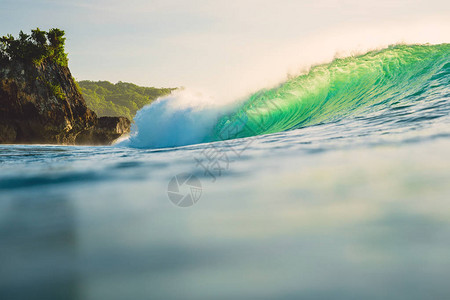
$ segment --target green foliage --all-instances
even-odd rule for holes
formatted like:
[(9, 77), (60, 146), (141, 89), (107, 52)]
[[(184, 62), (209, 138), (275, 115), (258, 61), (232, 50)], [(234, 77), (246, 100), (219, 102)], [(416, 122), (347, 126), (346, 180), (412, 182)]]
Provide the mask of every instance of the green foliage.
[(32, 32), (31, 37), (36, 44), (40, 46), (42, 46), (46, 45), (47, 41), (46, 32), (44, 31), (42, 31), (38, 28), (34, 29), (36, 30), (31, 30)]
[(36, 80), (40, 82), (44, 85), (45, 85), (52, 95), (56, 96), (59, 100), (65, 100), (66, 98), (67, 97), (62, 88), (59, 84), (55, 84), (41, 76), (37, 76), (39, 77), (36, 77)]
[(79, 84), (83, 96), (89, 108), (95, 111), (100, 116), (124, 116), (132, 120), (139, 109), (155, 100), (159, 97), (166, 95), (172, 92), (175, 88), (166, 88), (142, 87), (129, 83), (120, 82), (113, 84), (107, 81), (100, 81), (96, 82), (90, 81), (80, 81)]
[(50, 57), (56, 62), (61, 65), (67, 66), (68, 60), (67, 55), (64, 51), (65, 40), (64, 36), (65, 32), (64, 31), (57, 28), (53, 28), (52, 30), (51, 28), (47, 34), (47, 36), (50, 44), (49, 49), (50, 47)]
[(81, 94), (82, 94), (81, 88), (79, 84), (72, 75), (72, 79), (75, 85), (76, 90)]
[(0, 37), (0, 62), (19, 61), (26, 63), (30, 63), (39, 64), (46, 60), (52, 61), (62, 66), (67, 66), (68, 60), (67, 55), (64, 51), (65, 40), (64, 35), (64, 31), (56, 28), (51, 29), (47, 32), (43, 31), (38, 28), (31, 31), (31, 35), (26, 34), (22, 31), (20, 31), (18, 40), (16, 39), (10, 34)]
[(47, 82), (47, 85), (49, 89), (52, 93), (55, 96), (59, 99), (62, 100), (66, 99), (66, 96), (61, 87), (62, 86), (51, 84), (53, 83)]

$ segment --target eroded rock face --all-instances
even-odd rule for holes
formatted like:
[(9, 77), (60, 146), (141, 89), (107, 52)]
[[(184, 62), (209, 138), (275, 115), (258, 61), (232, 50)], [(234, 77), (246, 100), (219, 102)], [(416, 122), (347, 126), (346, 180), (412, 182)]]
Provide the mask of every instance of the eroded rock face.
[(123, 135), (129, 133), (131, 124), (130, 120), (124, 117), (100, 117), (96, 125), (89, 130), (87, 130), (78, 135), (76, 141), (77, 144), (102, 145), (106, 145), (111, 144), (111, 142), (117, 139)]
[(0, 68), (0, 143), (41, 144), (72, 144), (107, 145), (125, 133), (129, 132), (131, 122), (127, 119), (119, 117), (109, 118), (97, 118), (96, 114), (88, 108), (68, 68), (52, 62), (44, 62), (38, 65), (25, 65), (21, 63), (14, 62), (1, 63)]

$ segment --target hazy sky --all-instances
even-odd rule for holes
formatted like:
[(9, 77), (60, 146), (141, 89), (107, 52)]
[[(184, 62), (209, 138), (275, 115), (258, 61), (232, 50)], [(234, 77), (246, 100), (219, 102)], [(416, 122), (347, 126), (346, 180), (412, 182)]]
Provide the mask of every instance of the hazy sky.
[(411, 42), (450, 42), (450, 1), (424, 0), (313, 0), (309, 1), (293, 0), (188, 1), (116, 0), (0, 0), (0, 34), (12, 33), (16, 35), (21, 29), (27, 31), (36, 27), (46, 30), (55, 26), (66, 31), (69, 56), (69, 66), (75, 78), (92, 80), (127, 81), (148, 86), (191, 86), (231, 93), (261, 87), (290, 72), (295, 73), (304, 65), (329, 59), (338, 51), (360, 51), (364, 48), (402, 41)]

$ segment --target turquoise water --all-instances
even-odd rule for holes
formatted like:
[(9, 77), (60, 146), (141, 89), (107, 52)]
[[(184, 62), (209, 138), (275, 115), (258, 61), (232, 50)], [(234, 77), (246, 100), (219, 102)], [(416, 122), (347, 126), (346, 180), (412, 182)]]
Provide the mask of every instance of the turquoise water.
[[(408, 60), (390, 55), (390, 75), (376, 78), (379, 69), (372, 65), (362, 73), (350, 72), (351, 77), (340, 77), (329, 72), (328, 88), (322, 87), (317, 100), (296, 106), (293, 96), (283, 96), (290, 109), (279, 111), (266, 109), (241, 113), (272, 95), (292, 95), (291, 84), (312, 87), (302, 82), (314, 80), (306, 75), (295, 79), (283, 86), (255, 94), (240, 109), (223, 117), (214, 127), (216, 138), (232, 120), (244, 120), (234, 133), (238, 139), (160, 149), (143, 149), (127, 147), (92, 147), (9, 145), (0, 145), (0, 299), (368, 299), (446, 299), (450, 293), (447, 281), (450, 275), (450, 160), (448, 156), (450, 148), (450, 63), (448, 45), (405, 48), (420, 51), (420, 57)], [(190, 174), (201, 182), (201, 196), (191, 207), (179, 207), (169, 199), (168, 190), (171, 179), (179, 173)], [(358, 58), (350, 58), (319, 67), (310, 76), (330, 70), (344, 70)], [(385, 62), (378, 55), (390, 50), (367, 54), (365, 58)], [(184, 185), (178, 193), (185, 196), (193, 191)], [(303, 96), (297, 94), (298, 102), (305, 103)], [(254, 123), (264, 131), (256, 133)]]

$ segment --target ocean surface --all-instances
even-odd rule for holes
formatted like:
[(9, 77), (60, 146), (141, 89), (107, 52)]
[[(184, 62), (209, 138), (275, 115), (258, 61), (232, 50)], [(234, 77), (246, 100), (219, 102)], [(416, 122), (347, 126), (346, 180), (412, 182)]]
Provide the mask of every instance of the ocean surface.
[(450, 292), (450, 95), (450, 44), (437, 45), (400, 45), (314, 67), (306, 74), (290, 79), (277, 87), (260, 91), (234, 106), (223, 108), (170, 106), (172, 98), (162, 99), (138, 112), (132, 136), (115, 146), (101, 147), (30, 145), (0, 145), (0, 299), (356, 299), (448, 299)]

